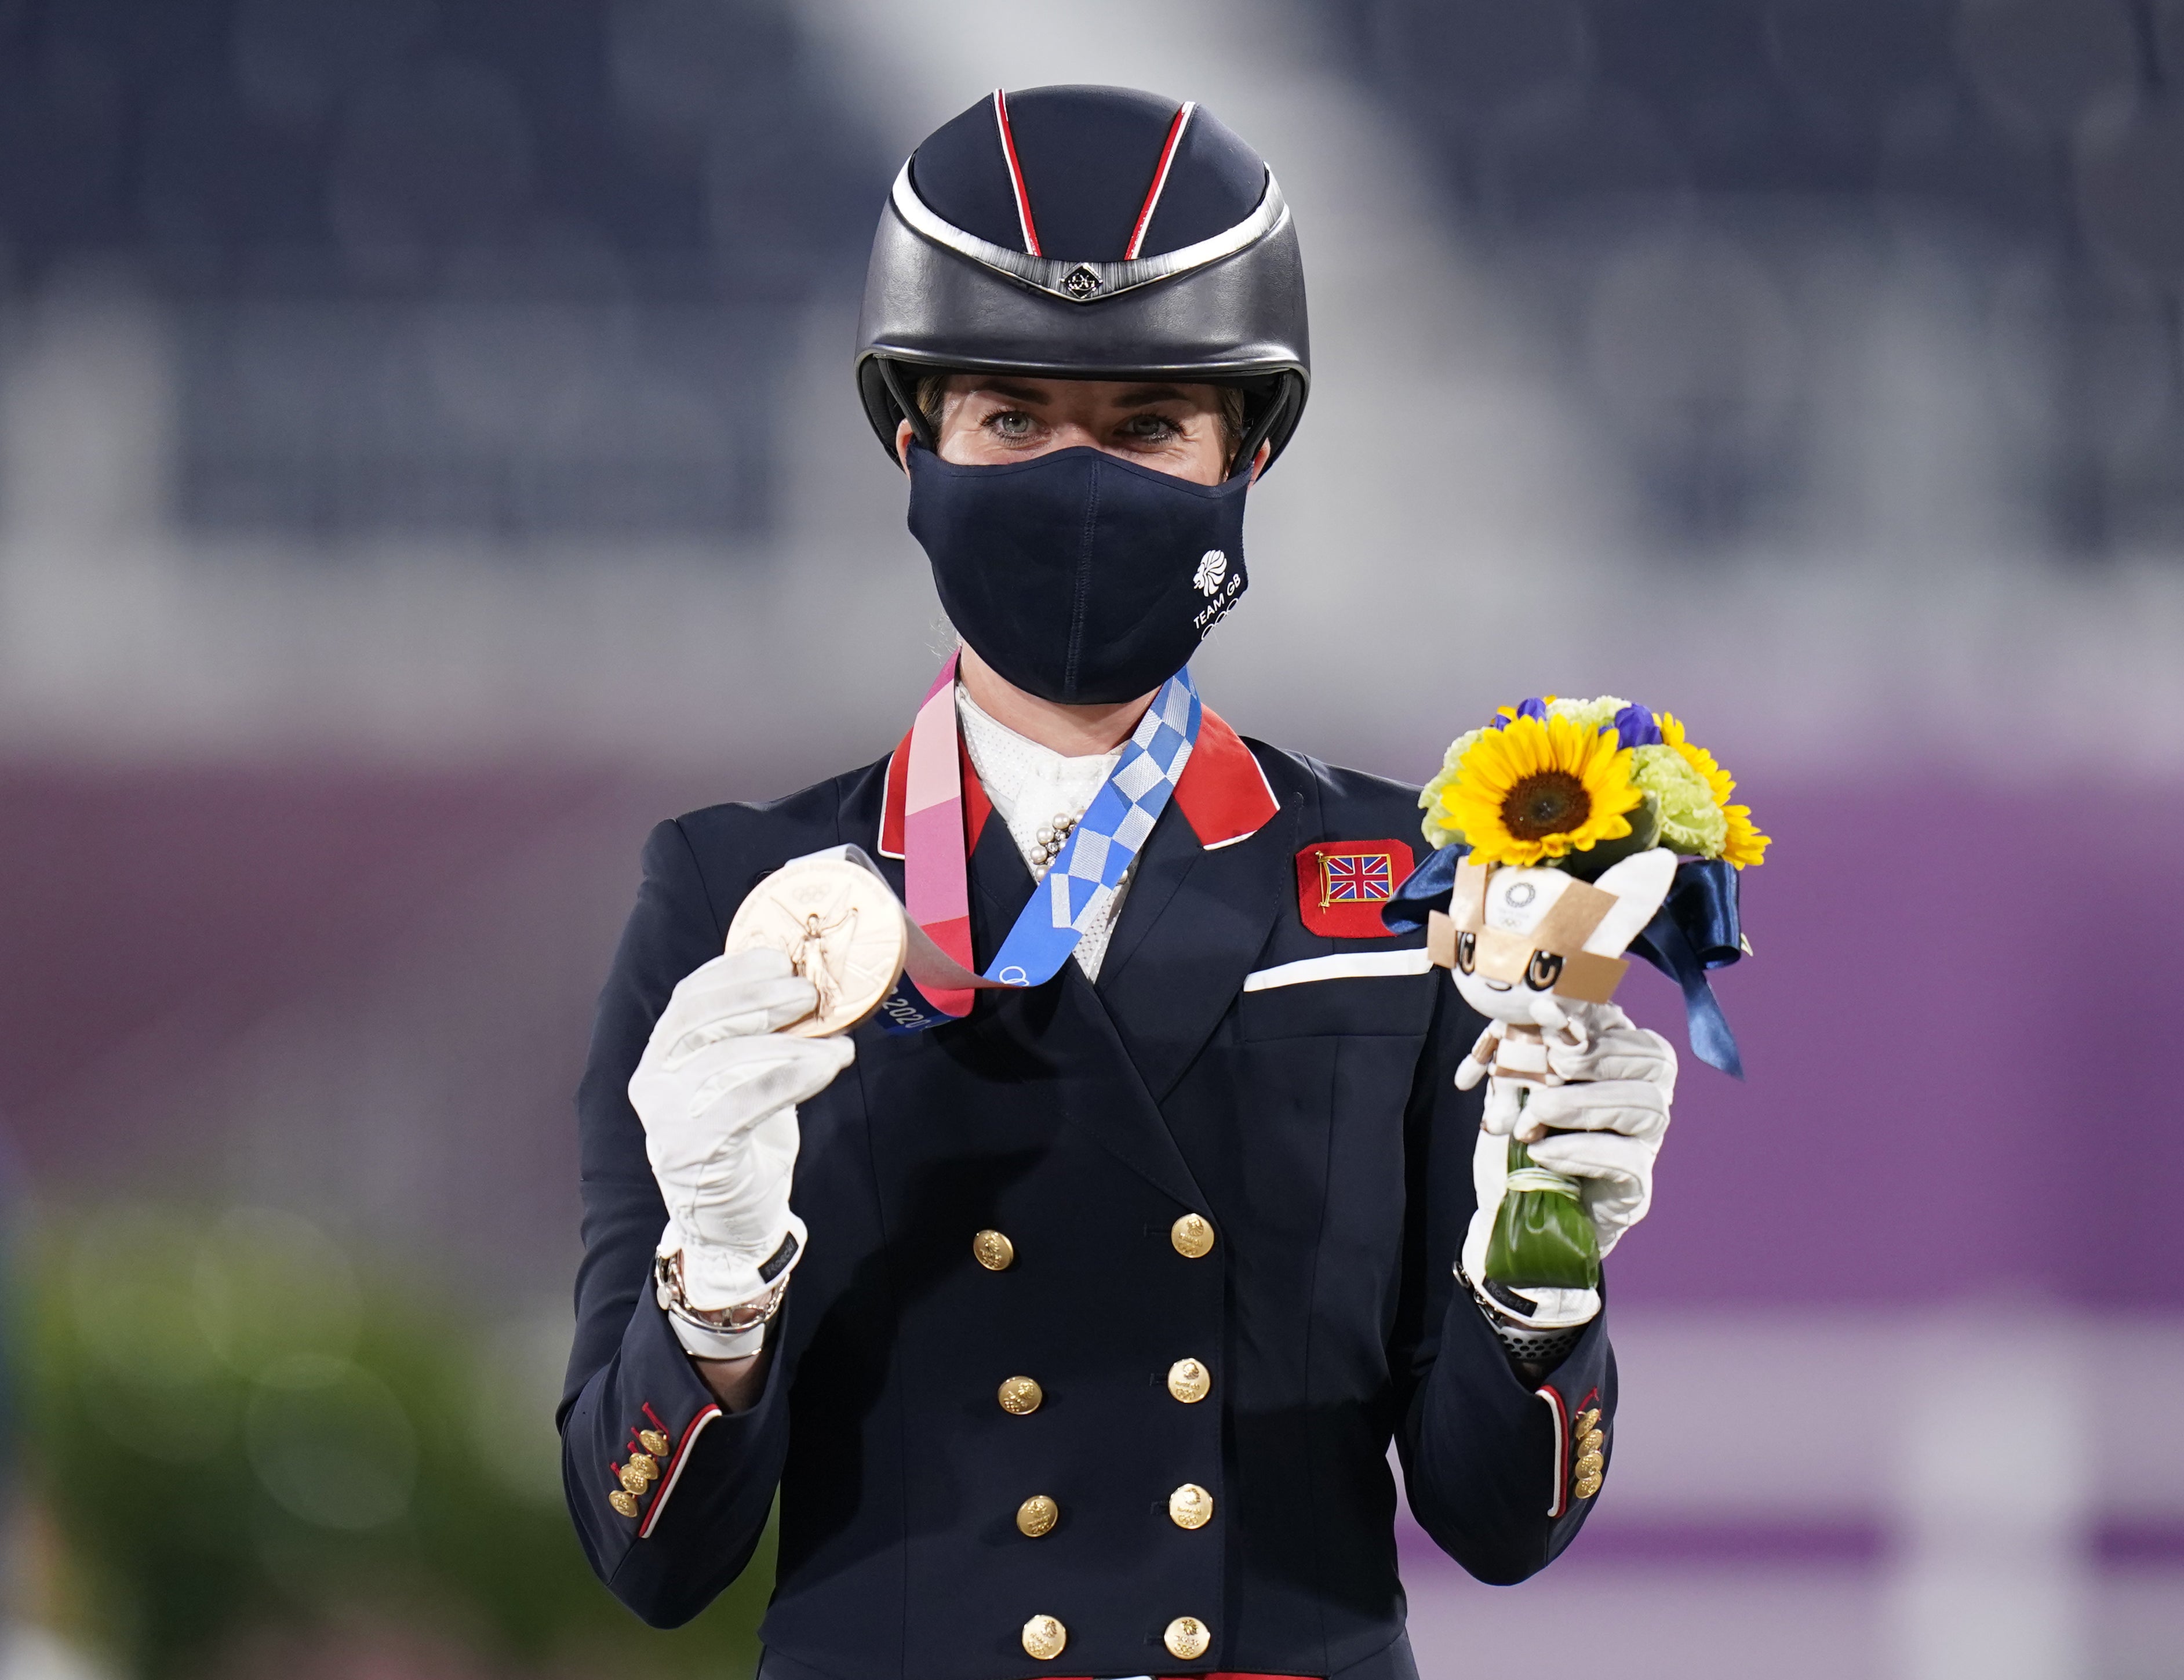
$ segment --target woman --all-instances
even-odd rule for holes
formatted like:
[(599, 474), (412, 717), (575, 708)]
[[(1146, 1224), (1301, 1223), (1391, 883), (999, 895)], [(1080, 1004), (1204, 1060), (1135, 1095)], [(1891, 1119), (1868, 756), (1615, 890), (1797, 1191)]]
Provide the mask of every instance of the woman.
[[(1198, 1672), (1410, 1677), (1385, 1448), (1396, 1439), (1414, 1514), (1439, 1543), (1483, 1580), (1522, 1580), (1564, 1548), (1590, 1508), (1613, 1432), (1615, 1375), (1598, 1301), (1474, 1289), (1457, 1271), (1479, 1110), (1451, 1077), (1481, 1027), (1412, 936), (1389, 936), (1378, 912), (1412, 864), (1417, 790), (1242, 740), (1196, 695), (1186, 661), (1246, 587), (1241, 522), (1248, 488), (1290, 441), (1309, 384), (1304, 297), (1293, 222), (1263, 162), (1203, 110), (1127, 90), (1060, 87), (983, 100), (927, 139), (899, 177), (876, 238), (855, 368), (866, 414), (910, 483), (910, 517), (963, 647), (895, 754), (773, 804), (700, 810), (654, 831), (639, 900), (606, 987), (582, 1097), (586, 1249), (563, 1427), (571, 1510), (601, 1577), (648, 1621), (685, 1621), (745, 1566), (779, 1489), (782, 1540), (761, 1673), (780, 1680)], [(720, 956), (727, 921), (752, 885), (792, 858), (852, 843), (872, 853), (899, 895), (972, 966), (1011, 983), (826, 1039), (783, 1035), (815, 996), (777, 956)], [(1658, 1139), (1674, 1072), (1665, 1045), (1615, 1019), (1529, 1112), (1543, 1125)], [(1604, 1247), (1646, 1199), (1623, 1149), (1572, 1173), (1625, 1181), (1595, 1207)]]

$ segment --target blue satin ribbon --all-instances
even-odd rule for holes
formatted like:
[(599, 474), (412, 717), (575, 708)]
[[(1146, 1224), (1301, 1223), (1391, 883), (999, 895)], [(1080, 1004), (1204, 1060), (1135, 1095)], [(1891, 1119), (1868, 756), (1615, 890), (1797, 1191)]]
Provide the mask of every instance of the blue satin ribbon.
[(1430, 854), (1404, 879), (1381, 912), (1384, 924), (1394, 934), (1408, 934), (1424, 928), (1431, 910), (1446, 911), (1451, 894), (1457, 865), (1471, 849), (1468, 844), (1458, 843), (1442, 846)]
[[(1745, 1077), (1737, 1043), (1708, 978), (1708, 971), (1736, 963), (1743, 954), (1739, 906), (1739, 872), (1725, 860), (1684, 859), (1662, 907), (1628, 949), (1675, 981), (1684, 996), (1690, 1047), (1701, 1060), (1741, 1080)], [(1424, 859), (1398, 887), (1382, 913), (1384, 923), (1392, 933), (1411, 933), (1424, 926), (1429, 911), (1447, 909), (1457, 865), (1471, 848), (1460, 843), (1441, 847)]]
[(1684, 996), (1690, 1047), (1701, 1060), (1741, 1080), (1744, 1072), (1736, 1041), (1708, 979), (1708, 971), (1736, 963), (1743, 954), (1739, 907), (1740, 877), (1734, 866), (1724, 860), (1687, 859), (1680, 862), (1665, 903), (1629, 947), (1677, 983)]

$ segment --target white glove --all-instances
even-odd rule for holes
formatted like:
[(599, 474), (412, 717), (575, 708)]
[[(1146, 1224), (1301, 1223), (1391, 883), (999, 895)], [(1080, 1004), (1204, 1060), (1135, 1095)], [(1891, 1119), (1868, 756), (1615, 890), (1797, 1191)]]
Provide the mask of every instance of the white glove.
[[(807, 1231), (788, 1203), (800, 1140), (795, 1105), (822, 1091), (855, 1057), (848, 1037), (794, 1038), (776, 1030), (808, 1013), (816, 1002), (814, 991), (781, 952), (750, 950), (710, 960), (680, 981), (660, 1018), (627, 1090), (645, 1130), (647, 1154), (670, 1214), (658, 1247), (662, 1256), (681, 1252), (685, 1298), (692, 1308), (715, 1309), (754, 1301), (787, 1272), (763, 1280), (759, 1270), (792, 1236), (800, 1259)], [(695, 1351), (712, 1356), (719, 1348), (710, 1343)]]
[[(1633, 1026), (1623, 1011), (1612, 1004), (1571, 1006), (1569, 1026), (1546, 1034), (1549, 1068), (1567, 1084), (1529, 1086), (1519, 1109), (1512, 1081), (1496, 1080), (1491, 1089), (1474, 1158), (1474, 1184), (1479, 1203), (1462, 1247), (1466, 1275), (1479, 1281), (1507, 1175), (1507, 1138), (1513, 1133), (1538, 1165), (1579, 1180), (1603, 1258), (1651, 1207), (1653, 1165), (1669, 1121), (1678, 1063), (1673, 1047), (1660, 1035)], [(1591, 1290), (1528, 1290), (1520, 1292), (1539, 1307), (1521, 1320), (1535, 1329), (1562, 1328), (1586, 1322), (1598, 1312), (1599, 1295)]]
[(1547, 1034), (1548, 1063), (1553, 1073), (1569, 1083), (1531, 1088), (1521, 1110), (1512, 1102), (1489, 1102), (1484, 1124), (1486, 1133), (1502, 1138), (1513, 1133), (1539, 1166), (1583, 1180), (1584, 1204), (1594, 1222), (1603, 1258), (1625, 1231), (1644, 1217), (1651, 1203), (1653, 1164), (1669, 1125), (1677, 1069), (1674, 1050), (1661, 1035), (1632, 1025), (1623, 1011), (1612, 1004), (1573, 1006), (1570, 1029)]

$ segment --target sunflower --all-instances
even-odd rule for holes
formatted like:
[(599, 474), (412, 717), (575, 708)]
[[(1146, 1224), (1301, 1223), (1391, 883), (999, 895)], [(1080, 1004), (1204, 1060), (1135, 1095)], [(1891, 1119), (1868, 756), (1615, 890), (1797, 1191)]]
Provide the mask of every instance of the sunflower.
[(1709, 752), (1688, 740), (1684, 724), (1672, 714), (1663, 712), (1656, 715), (1664, 743), (1687, 762), (1705, 780), (1724, 819), (1726, 834), (1719, 854), (1739, 869), (1763, 862), (1764, 851), (1771, 841), (1751, 820), (1749, 807), (1730, 802), (1736, 784)]
[(1479, 734), (1462, 756), (1454, 778), (1441, 789), (1431, 822), (1464, 836), (1481, 863), (1532, 865), (1630, 834), (1627, 813), (1642, 804), (1643, 795), (1630, 779), (1631, 751), (1620, 746), (1616, 734), (1589, 731), (1552, 713), (1544, 720), (1526, 715)]

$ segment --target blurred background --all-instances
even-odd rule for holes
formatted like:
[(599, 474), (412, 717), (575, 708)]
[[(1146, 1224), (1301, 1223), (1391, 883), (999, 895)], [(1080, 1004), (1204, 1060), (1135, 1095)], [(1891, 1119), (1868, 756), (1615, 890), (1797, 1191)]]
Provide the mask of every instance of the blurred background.
[[(1407, 1530), (1413, 1635), (1429, 1677), (1511, 1672), (1552, 1645), (1621, 1678), (2144, 1680), (2184, 1672), (2184, 1255), (2176, 973), (2184, 898), (2184, 3), (2152, 0), (1120, 0), (1084, 8), (927, 0), (0, 0), (0, 1162), (8, 1236), (4, 1680), (748, 1673), (765, 1566), (690, 1631), (648, 1634), (590, 1581), (566, 1527), (551, 1433), (576, 1247), (571, 1090), (648, 824), (695, 804), (775, 795), (889, 750), (933, 670), (939, 614), (847, 372), (865, 247), (891, 175), (917, 137), (995, 86), (1113, 80), (1199, 99), (1267, 153), (1295, 209), (1312, 275), (1317, 379), (1299, 443), (1252, 499), (1253, 596), (1197, 662), (1208, 697), (1245, 733), (1416, 781), (1497, 701), (1610, 689), (1685, 715), (1780, 840), (1745, 895), (1757, 957), (1720, 979), (1752, 1080), (1688, 1069), (1653, 1217), (1613, 1264), (1625, 1398), (1614, 1476), (1572, 1552), (1523, 1588), (1480, 1588)], [(1645, 974), (1630, 1007), (1666, 1028), (1674, 993)]]

